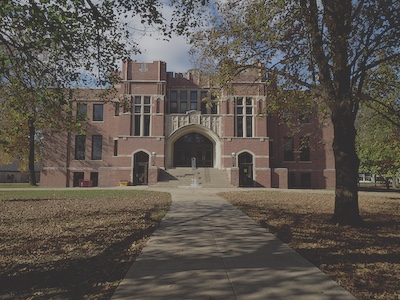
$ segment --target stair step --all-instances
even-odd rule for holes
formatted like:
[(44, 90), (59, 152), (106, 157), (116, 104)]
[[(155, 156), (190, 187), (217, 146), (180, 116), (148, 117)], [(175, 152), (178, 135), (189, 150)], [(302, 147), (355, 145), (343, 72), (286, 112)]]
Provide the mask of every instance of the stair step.
[[(194, 177), (192, 168), (173, 168), (175, 169), (161, 170), (160, 172), (158, 182), (156, 186), (161, 187), (169, 187), (188, 186), (192, 186)], [(213, 187), (218, 188), (229, 187), (233, 187), (230, 183), (228, 179), (228, 175), (226, 171), (217, 169), (209, 168), (199, 168), (195, 170), (196, 178), (196, 182), (198, 186), (205, 187)]]

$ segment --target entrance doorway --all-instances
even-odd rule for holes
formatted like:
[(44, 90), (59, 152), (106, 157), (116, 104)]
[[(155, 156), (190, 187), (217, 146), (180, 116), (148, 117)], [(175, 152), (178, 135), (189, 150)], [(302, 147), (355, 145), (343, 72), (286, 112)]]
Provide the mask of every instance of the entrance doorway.
[(251, 154), (246, 152), (239, 154), (238, 158), (239, 170), (239, 186), (242, 187), (251, 187), (254, 185), (253, 180), (253, 161), (252, 163), (253, 158)]
[(213, 152), (214, 148), (213, 143), (209, 139), (202, 135), (197, 133), (190, 133), (183, 136), (176, 141), (174, 145), (174, 167), (191, 167), (191, 161), (192, 157), (196, 157), (197, 167), (213, 167)]
[(134, 168), (133, 172), (134, 174), (133, 183), (136, 185), (147, 185), (148, 183), (148, 173), (149, 155), (142, 151), (137, 153), (134, 156)]

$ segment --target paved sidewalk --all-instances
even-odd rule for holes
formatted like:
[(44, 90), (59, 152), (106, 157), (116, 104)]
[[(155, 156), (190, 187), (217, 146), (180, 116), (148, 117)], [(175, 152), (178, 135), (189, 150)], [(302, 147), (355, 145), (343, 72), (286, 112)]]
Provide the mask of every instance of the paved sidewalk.
[(226, 201), (215, 195), (215, 191), (204, 189), (174, 189), (169, 191), (172, 195), (173, 203), (171, 209), (162, 221), (161, 226), (153, 235), (114, 294), (112, 300), (127, 299), (278, 299), (337, 299), (343, 300), (355, 298), (318, 269), (249, 218)]

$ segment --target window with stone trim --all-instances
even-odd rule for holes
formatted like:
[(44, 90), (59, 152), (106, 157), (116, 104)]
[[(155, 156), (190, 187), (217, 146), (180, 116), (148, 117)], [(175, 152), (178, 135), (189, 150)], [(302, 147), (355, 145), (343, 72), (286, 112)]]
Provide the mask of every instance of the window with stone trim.
[(235, 99), (235, 137), (253, 137), (253, 120), (254, 108), (253, 99), (249, 97), (239, 97)]
[(169, 113), (178, 113), (183, 114), (187, 112), (188, 111), (194, 110), (198, 110), (199, 108), (199, 94), (198, 90), (188, 90), (184, 89), (186, 90), (173, 90), (169, 92)]
[(86, 120), (87, 116), (87, 104), (85, 103), (78, 103), (77, 106), (77, 120), (82, 121)]
[(100, 135), (93, 135), (92, 138), (92, 152), (91, 159), (94, 160), (101, 160), (102, 158), (102, 136)]
[(92, 120), (95, 121), (103, 121), (104, 119), (104, 105), (102, 104), (93, 104), (93, 116)]
[(151, 118), (151, 96), (135, 96), (133, 100), (132, 119), (132, 131), (131, 135), (136, 136), (150, 136)]

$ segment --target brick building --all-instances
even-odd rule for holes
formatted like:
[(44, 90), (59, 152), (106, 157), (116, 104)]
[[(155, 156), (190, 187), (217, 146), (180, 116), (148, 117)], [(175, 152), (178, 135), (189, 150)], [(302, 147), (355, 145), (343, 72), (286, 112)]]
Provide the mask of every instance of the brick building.
[(195, 71), (184, 74), (167, 72), (166, 62), (141, 63), (134, 61), (125, 61), (122, 66), (121, 83), (116, 86), (117, 93), (106, 102), (98, 97), (100, 90), (76, 90), (74, 97), (77, 101), (76, 117), (87, 117), (85, 134), (66, 133), (46, 136), (45, 141), (43, 166), (41, 177), (41, 186), (78, 186), (82, 180), (90, 180), (96, 186), (118, 186), (122, 180), (134, 185), (156, 184), (161, 173), (176, 168), (192, 167), (192, 157), (196, 157), (196, 167), (224, 170), (233, 186), (255, 186), (285, 188), (291, 187), (312, 188), (333, 188), (335, 181), (334, 161), (331, 146), (333, 134), (330, 124), (321, 126), (316, 117), (304, 120), (300, 129), (295, 133), (278, 118), (265, 115), (265, 109), (268, 98), (267, 84), (251, 71), (245, 72), (235, 79), (229, 91), (219, 91), (217, 98), (210, 88), (210, 84)]

